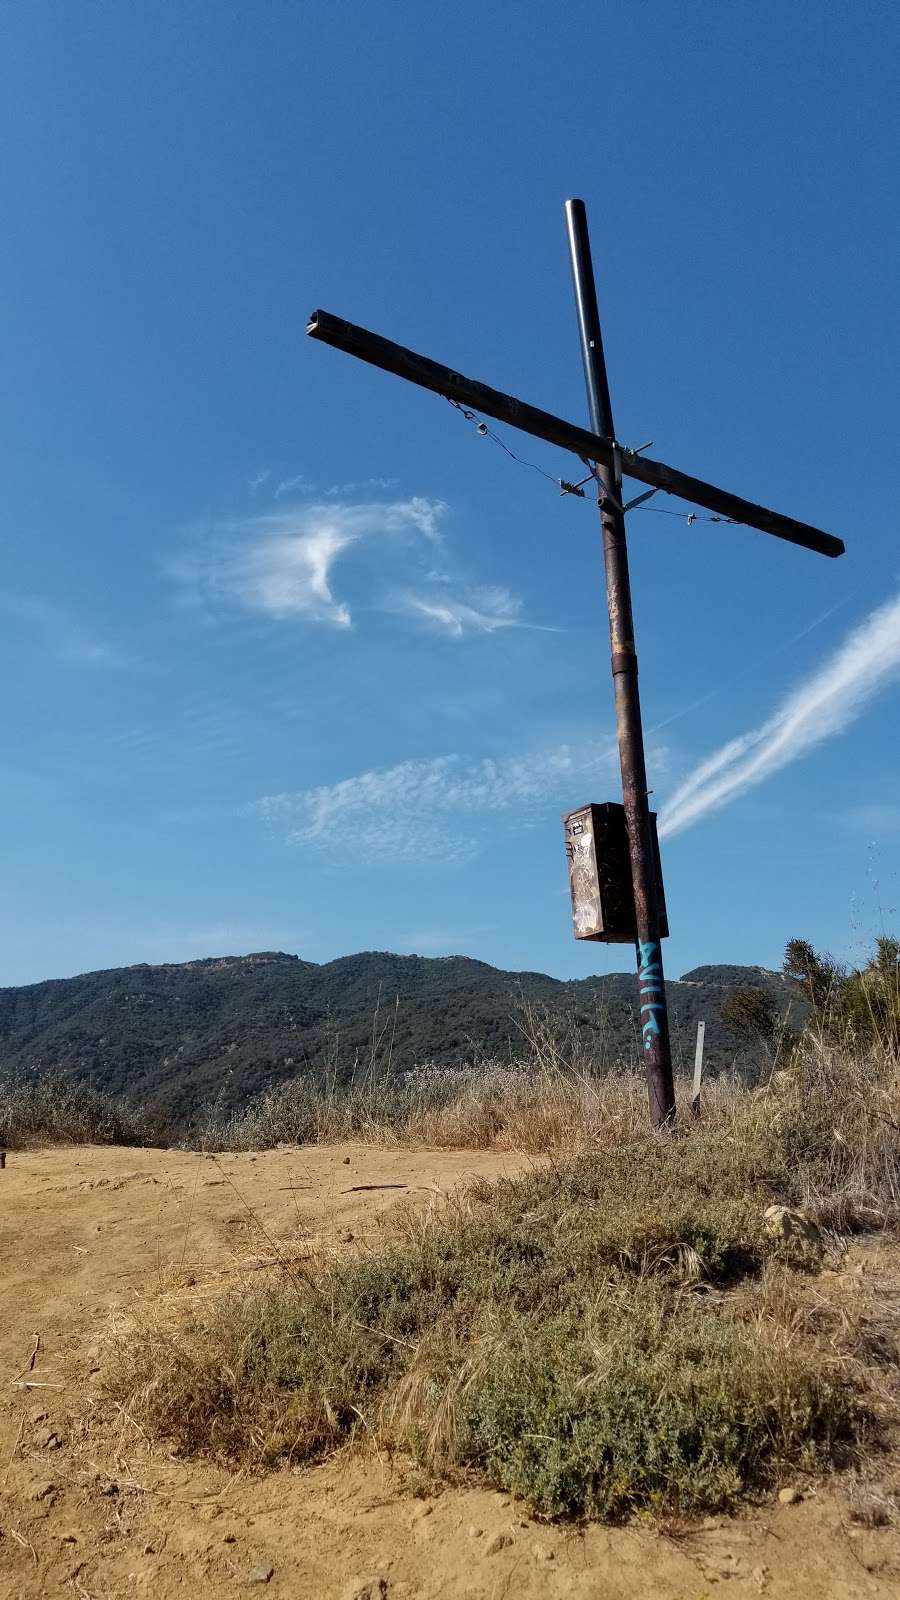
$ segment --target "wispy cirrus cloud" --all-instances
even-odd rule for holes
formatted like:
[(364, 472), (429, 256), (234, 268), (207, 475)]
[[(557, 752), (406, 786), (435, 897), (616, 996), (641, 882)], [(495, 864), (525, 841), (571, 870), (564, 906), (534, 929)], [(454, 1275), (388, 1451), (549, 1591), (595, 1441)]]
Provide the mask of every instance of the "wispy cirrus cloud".
[(213, 538), (172, 565), (171, 574), (192, 594), (280, 620), (297, 619), (348, 629), (352, 623), (351, 606), (334, 594), (332, 572), (339, 558), (353, 546), (376, 537), (418, 537), (432, 544), (439, 542), (439, 525), (446, 508), (442, 502), (416, 495), (409, 499), (384, 502), (309, 504), (227, 523), (218, 528)]
[[(357, 497), (375, 492), (385, 492), (396, 489), (400, 481), (398, 477), (374, 476), (363, 479), (331, 484), (325, 487), (318, 485), (303, 472), (296, 472), (276, 480), (270, 492), (274, 499), (280, 499), (290, 493), (300, 497), (324, 496), (330, 498), (340, 498)], [(254, 493), (273, 477), (272, 470), (267, 468), (257, 474), (248, 481), (249, 490)]]
[(303, 473), (298, 473), (278, 482), (273, 492), (274, 499), (278, 499), (291, 492), (302, 491), (311, 491), (313, 486)]
[(83, 625), (65, 606), (40, 595), (0, 592), (0, 611), (22, 623), (38, 638), (41, 648), (66, 665), (77, 667), (113, 669), (126, 665), (125, 657)]
[(607, 773), (615, 763), (615, 744), (611, 741), (573, 748), (565, 744), (518, 757), (472, 759), (453, 754), (367, 771), (333, 784), (262, 797), (252, 808), (270, 829), (290, 845), (330, 855), (335, 862), (364, 860), (368, 864), (395, 862), (462, 862), (478, 854), (484, 841), (477, 833), (485, 824), (526, 826), (538, 811), (573, 803), (572, 782)]
[(522, 601), (506, 588), (499, 586), (481, 586), (455, 591), (445, 583), (443, 587), (432, 586), (417, 592), (407, 592), (397, 597), (396, 609), (417, 619), (432, 629), (458, 639), (474, 633), (490, 634), (502, 629), (541, 626), (526, 622), (522, 616)]
[(828, 738), (838, 734), (859, 717), (871, 699), (900, 676), (900, 596), (874, 610), (829, 658), (783, 701), (782, 705), (759, 727), (728, 742), (701, 763), (674, 792), (659, 815), (660, 836), (677, 833), (741, 795)]
[(396, 488), (400, 480), (396, 477), (371, 477), (364, 480), (334, 484), (328, 487), (323, 491), (325, 495), (331, 497), (356, 494), (373, 490), (386, 491)]

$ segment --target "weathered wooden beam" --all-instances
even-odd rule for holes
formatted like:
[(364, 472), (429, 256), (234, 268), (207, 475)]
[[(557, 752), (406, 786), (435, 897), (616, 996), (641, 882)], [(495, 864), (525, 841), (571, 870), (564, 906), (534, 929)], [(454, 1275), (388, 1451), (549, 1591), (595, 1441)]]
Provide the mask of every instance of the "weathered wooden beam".
[[(614, 442), (469, 378), (324, 310), (313, 312), (306, 331), (312, 337), (465, 406), (570, 451), (582, 458), (611, 467), (614, 463)], [(621, 449), (621, 471), (629, 477), (743, 524), (832, 558), (844, 553), (844, 543), (835, 536), (752, 502), (630, 450)]]

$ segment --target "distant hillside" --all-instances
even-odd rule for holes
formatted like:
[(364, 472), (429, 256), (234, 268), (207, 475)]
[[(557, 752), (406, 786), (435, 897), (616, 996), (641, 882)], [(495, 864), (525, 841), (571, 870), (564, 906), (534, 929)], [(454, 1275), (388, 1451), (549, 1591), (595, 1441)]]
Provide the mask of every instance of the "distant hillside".
[[(369, 951), (320, 965), (286, 954), (269, 952), (159, 966), (140, 965), (0, 990), (0, 1072), (57, 1069), (185, 1116), (217, 1097), (234, 1106), (273, 1082), (308, 1071), (319, 1077), (332, 1070), (343, 1080), (370, 1060), (375, 1032), (377, 1060), (383, 1064), (391, 1046), (394, 1067), (404, 1068), (428, 1061), (450, 1067), (482, 1057), (509, 1059), (523, 1055), (522, 1014), (526, 1002), (586, 1032), (596, 1059), (614, 1065), (639, 1058), (636, 981), (632, 973), (563, 982), (539, 973), (508, 973), (467, 957), (425, 958)], [(706, 1019), (707, 1060), (712, 1071), (748, 1059), (747, 1044), (724, 1027), (718, 1015), (723, 997), (732, 989), (750, 984), (773, 992), (780, 1011), (798, 1016), (803, 1009), (781, 976), (759, 968), (705, 966), (668, 985), (676, 1063), (686, 1071), (692, 1061), (697, 1019)]]

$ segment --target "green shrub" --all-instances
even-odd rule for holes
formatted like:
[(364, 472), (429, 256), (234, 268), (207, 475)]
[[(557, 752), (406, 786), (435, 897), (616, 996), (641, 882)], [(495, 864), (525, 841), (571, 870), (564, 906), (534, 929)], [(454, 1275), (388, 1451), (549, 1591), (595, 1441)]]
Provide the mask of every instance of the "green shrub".
[(829, 956), (817, 953), (808, 941), (797, 939), (789, 941), (785, 951), (784, 972), (786, 977), (798, 984), (811, 1007), (813, 1025), (827, 1036), (851, 1048), (880, 1047), (900, 1057), (900, 940), (886, 935), (877, 938), (874, 953), (859, 969), (848, 969)]
[(464, 1400), (464, 1431), (457, 1458), (480, 1467), (497, 1486), (520, 1495), (540, 1514), (618, 1518), (643, 1505), (689, 1513), (721, 1507), (770, 1480), (776, 1467), (789, 1461), (811, 1468), (843, 1459), (854, 1433), (855, 1407), (851, 1397), (785, 1348), (760, 1350), (757, 1332), (718, 1316), (696, 1302), (682, 1301), (674, 1315), (670, 1296), (646, 1285), (613, 1307), (512, 1329), (496, 1342)]

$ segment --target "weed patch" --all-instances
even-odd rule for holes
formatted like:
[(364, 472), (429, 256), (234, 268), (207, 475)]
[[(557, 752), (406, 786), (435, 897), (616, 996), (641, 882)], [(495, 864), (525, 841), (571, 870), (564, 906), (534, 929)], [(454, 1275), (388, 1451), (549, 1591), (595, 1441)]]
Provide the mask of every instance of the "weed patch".
[(764, 1093), (746, 1094), (691, 1134), (661, 1140), (645, 1135), (537, 1167), (522, 1177), (469, 1187), (439, 1206), (397, 1208), (379, 1248), (297, 1270), (263, 1287), (202, 1305), (189, 1316), (129, 1329), (119, 1346), (112, 1391), (151, 1434), (175, 1439), (181, 1449), (254, 1464), (314, 1460), (363, 1434), (412, 1457), (433, 1473), (468, 1473), (517, 1494), (541, 1515), (619, 1518), (638, 1508), (692, 1512), (723, 1507), (774, 1482), (786, 1468), (815, 1471), (851, 1460), (866, 1426), (866, 1407), (819, 1318), (801, 1315), (823, 1248), (803, 1236), (767, 1234), (763, 1213), (774, 1199), (796, 1206), (862, 1187), (885, 1220), (900, 1149), (868, 1129), (861, 1104), (816, 1090), (796, 1069)]

